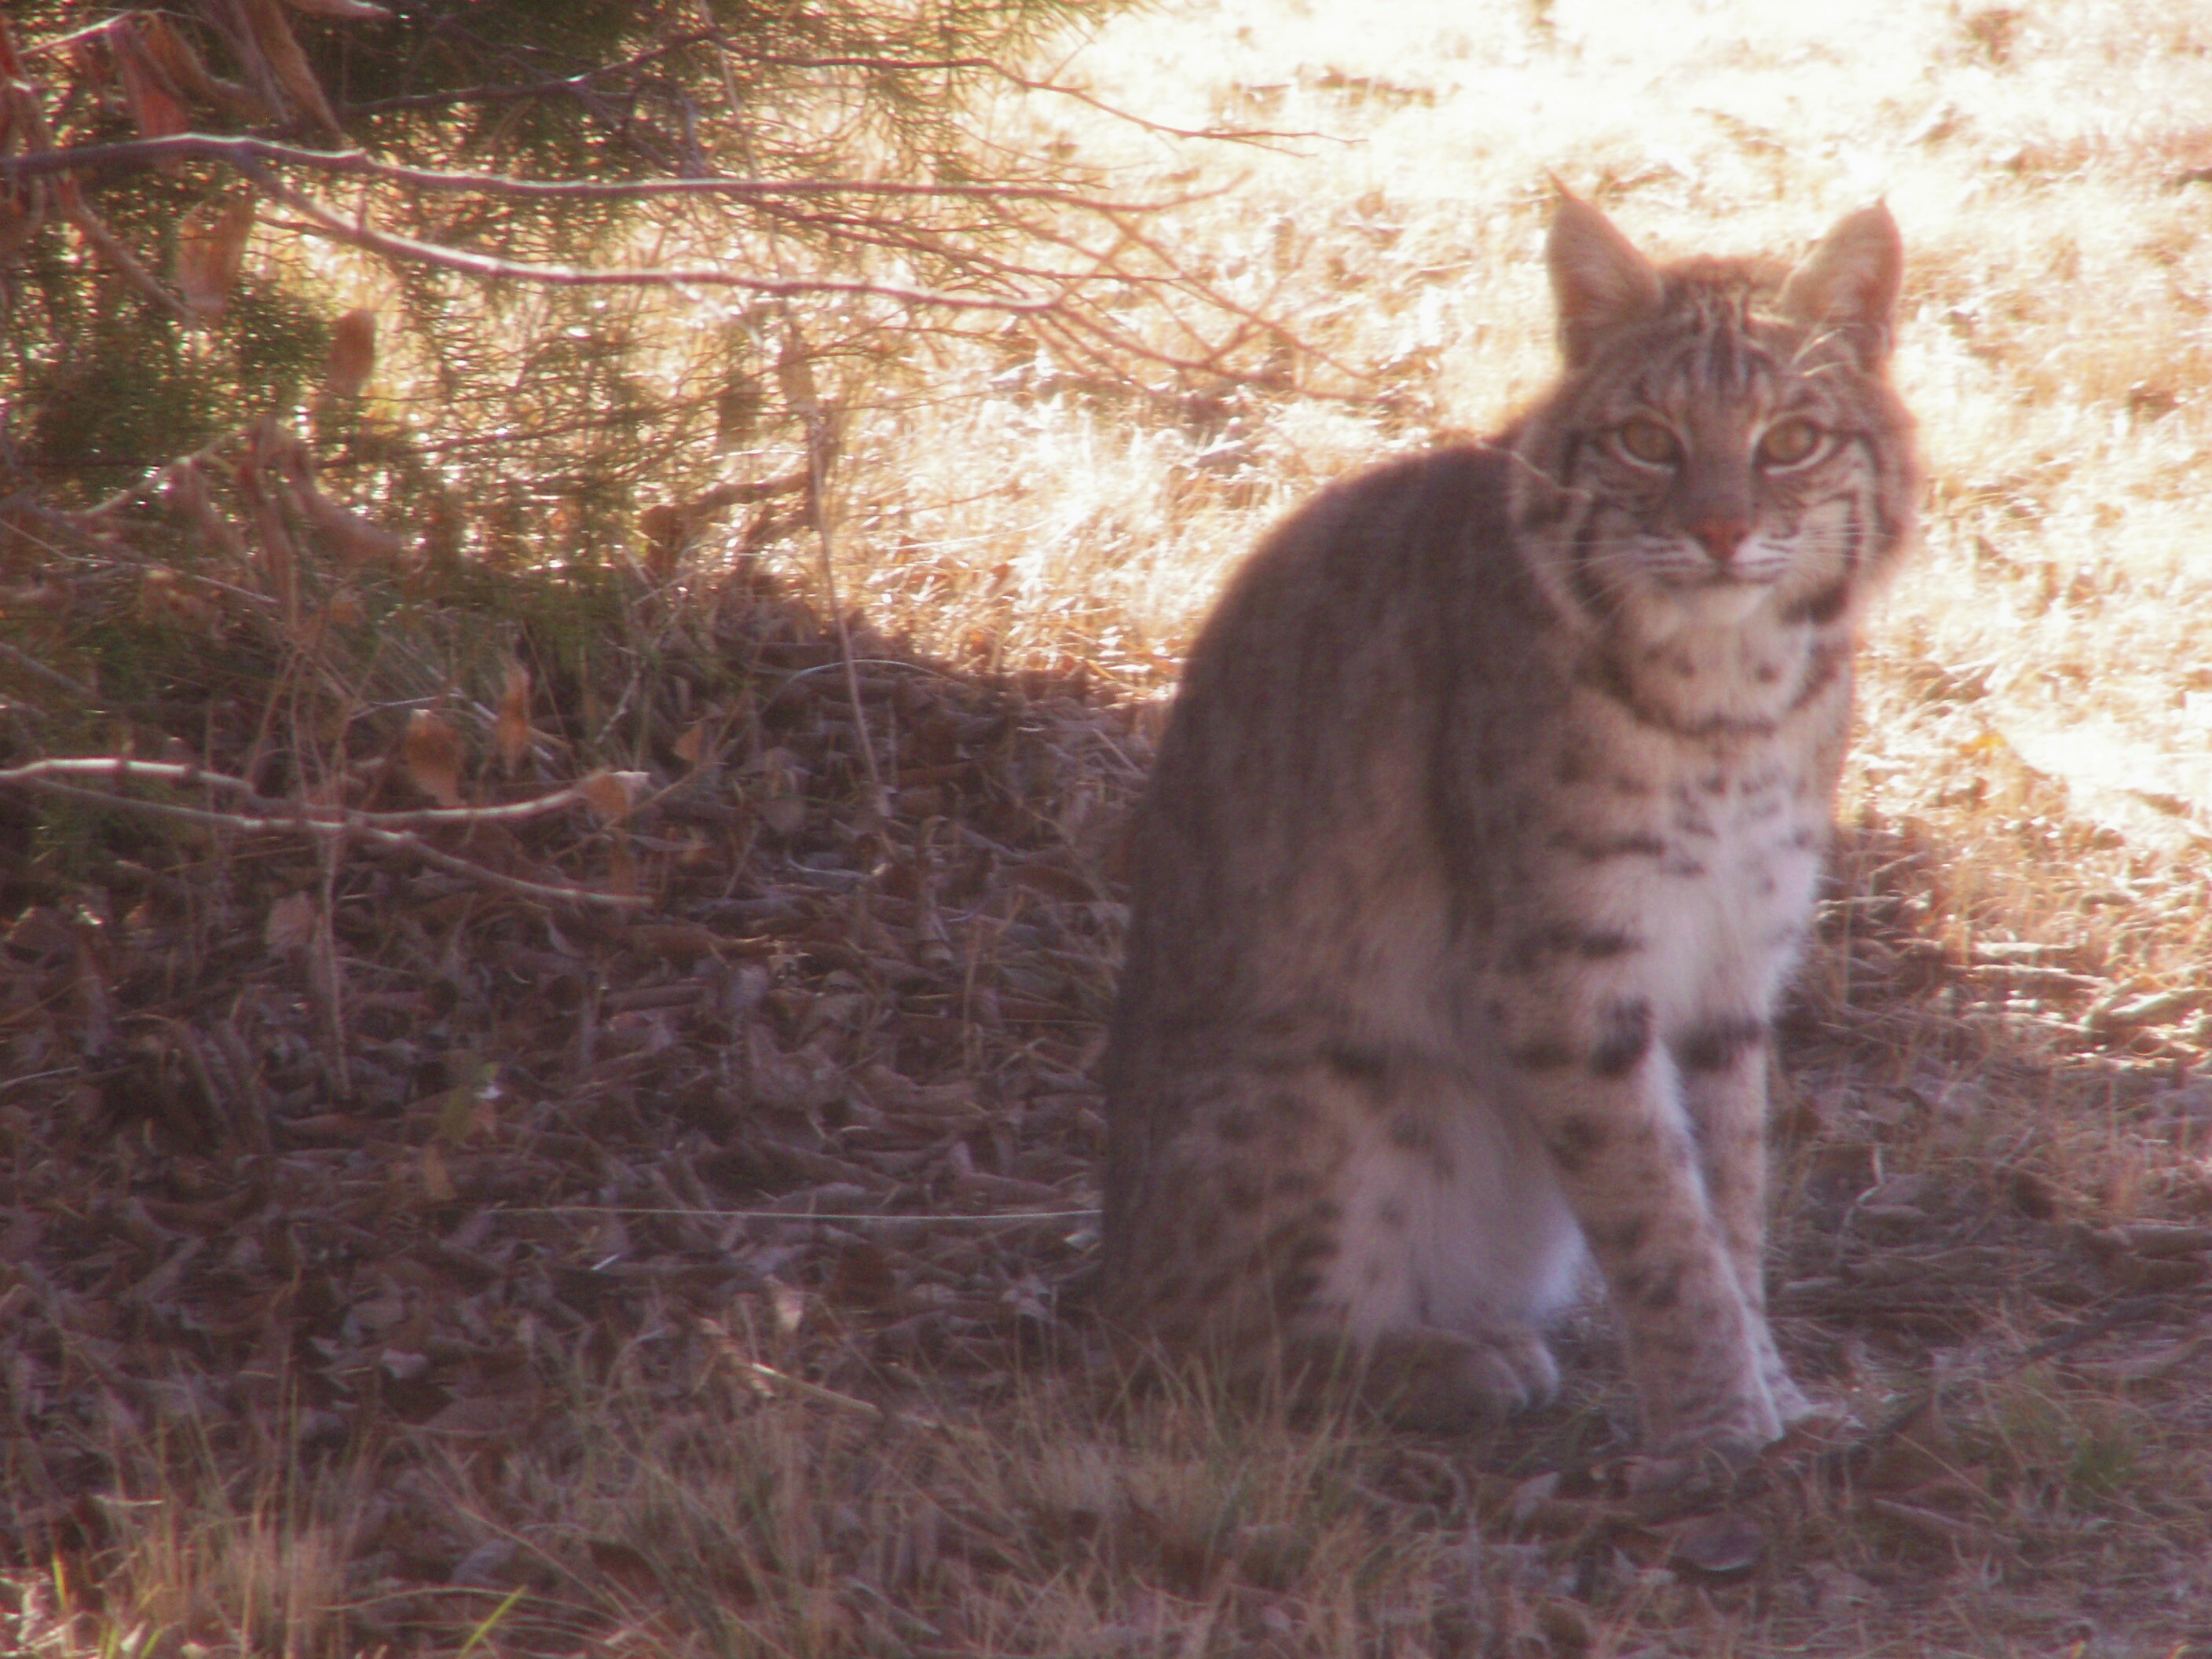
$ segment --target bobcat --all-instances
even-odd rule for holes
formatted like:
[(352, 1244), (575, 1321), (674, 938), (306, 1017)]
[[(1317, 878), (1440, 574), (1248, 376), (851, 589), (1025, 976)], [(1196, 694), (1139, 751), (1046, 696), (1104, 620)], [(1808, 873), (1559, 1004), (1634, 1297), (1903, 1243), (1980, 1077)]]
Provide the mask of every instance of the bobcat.
[(1335, 484), (1272, 532), (1236, 578), (1194, 647), (1135, 830), (1128, 955), (1106, 1053), (1105, 1305), (1122, 1331), (1253, 1376), (1350, 1364), (1366, 1395), (1412, 1422), (1440, 1425), (1541, 1401), (1559, 1376), (1538, 1326), (1571, 1295), (1586, 1249), (1607, 1283), (1654, 1457), (1740, 1459), (1809, 1410), (1769, 1334), (1761, 1278), (1769, 1018), (1807, 932), (1850, 718), (1854, 635), (1867, 599), (1911, 540), (1918, 483), (1910, 419), (1886, 380), (1903, 255), (1883, 206), (1847, 216), (1784, 281), (1763, 264), (1707, 258), (1653, 265), (1595, 208), (1562, 193), (1547, 246), (1565, 373), (1500, 436), (1389, 464)]

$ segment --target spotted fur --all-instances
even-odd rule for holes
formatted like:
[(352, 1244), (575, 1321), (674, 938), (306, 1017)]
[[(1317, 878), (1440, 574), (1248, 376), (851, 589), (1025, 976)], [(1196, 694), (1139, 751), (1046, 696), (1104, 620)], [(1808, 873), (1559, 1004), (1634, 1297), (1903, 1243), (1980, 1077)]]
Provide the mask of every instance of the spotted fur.
[(1804, 1408), (1768, 1334), (1761, 1281), (1768, 1024), (1806, 932), (1849, 720), (1853, 639), (1868, 598), (1910, 542), (1917, 486), (1910, 422), (1885, 379), (1901, 261), (1894, 224), (1879, 206), (1846, 217), (1786, 280), (1747, 262), (1648, 263), (1595, 210), (1570, 198), (1557, 211), (1548, 250), (1565, 371), (1547, 394), (1498, 439), (1397, 462), (1334, 486), (1273, 532), (1237, 577), (1194, 650), (1137, 829), (1130, 949), (1109, 1047), (1106, 1279), (1110, 1311), (1129, 1334), (1247, 1372), (1354, 1361), (1371, 1393), (1414, 1419), (1446, 1422), (1541, 1400), (1557, 1382), (1539, 1327), (1572, 1292), (1586, 1250), (1609, 1288), (1651, 1448), (1664, 1454), (1756, 1446)]

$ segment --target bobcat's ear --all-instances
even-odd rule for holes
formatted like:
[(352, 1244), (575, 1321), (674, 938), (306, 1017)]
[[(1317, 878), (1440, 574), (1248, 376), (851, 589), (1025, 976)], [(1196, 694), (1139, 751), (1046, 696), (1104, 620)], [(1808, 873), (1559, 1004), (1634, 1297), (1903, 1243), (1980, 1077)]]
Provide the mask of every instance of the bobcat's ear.
[(1780, 313), (1801, 323), (1838, 330), (1846, 336), (1863, 364), (1878, 368), (1888, 356), (1904, 266), (1900, 233), (1886, 205), (1879, 204), (1850, 215), (1838, 222), (1789, 276), (1775, 302)]
[(1593, 356), (1598, 338), (1610, 330), (1647, 316), (1657, 309), (1663, 295), (1658, 271), (1598, 210), (1562, 189), (1547, 240), (1547, 258), (1556, 301), (1560, 345), (1568, 367), (1579, 368)]

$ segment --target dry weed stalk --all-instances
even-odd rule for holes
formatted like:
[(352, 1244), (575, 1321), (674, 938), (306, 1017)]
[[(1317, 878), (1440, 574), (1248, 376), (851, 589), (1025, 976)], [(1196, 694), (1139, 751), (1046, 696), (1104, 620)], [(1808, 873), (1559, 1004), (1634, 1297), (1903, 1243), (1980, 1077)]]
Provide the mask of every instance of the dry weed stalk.
[[(336, 854), (352, 841), (410, 856), (500, 890), (547, 902), (635, 907), (649, 902), (641, 896), (611, 893), (581, 887), (526, 881), (485, 868), (429, 845), (412, 831), (432, 827), (465, 830), (472, 825), (519, 823), (580, 805), (606, 817), (611, 793), (625, 817), (630, 806), (623, 786), (609, 773), (596, 773), (576, 784), (532, 799), (478, 807), (455, 806), (409, 811), (362, 811), (299, 799), (278, 800), (260, 796), (247, 781), (186, 764), (142, 762), (122, 757), (51, 757), (0, 770), (0, 785), (42, 789), (65, 799), (211, 828), (253, 834), (294, 835), (313, 838)], [(70, 783), (71, 778), (106, 781), (118, 786), (134, 780), (230, 793), (241, 798), (241, 810), (214, 811)]]

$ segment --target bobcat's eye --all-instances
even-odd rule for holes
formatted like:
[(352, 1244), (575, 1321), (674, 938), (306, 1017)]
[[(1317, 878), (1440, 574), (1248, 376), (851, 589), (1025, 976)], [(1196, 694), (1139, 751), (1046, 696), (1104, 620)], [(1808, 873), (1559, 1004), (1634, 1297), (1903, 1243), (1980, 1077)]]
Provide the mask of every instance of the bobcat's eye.
[(1796, 465), (1808, 459), (1820, 446), (1825, 434), (1820, 428), (1809, 421), (1799, 417), (1778, 422), (1763, 434), (1758, 447), (1758, 458), (1763, 465), (1784, 467)]
[(1680, 447), (1673, 432), (1660, 422), (1639, 416), (1624, 422), (1614, 433), (1615, 442), (1623, 453), (1632, 461), (1649, 466), (1673, 465), (1680, 458)]

